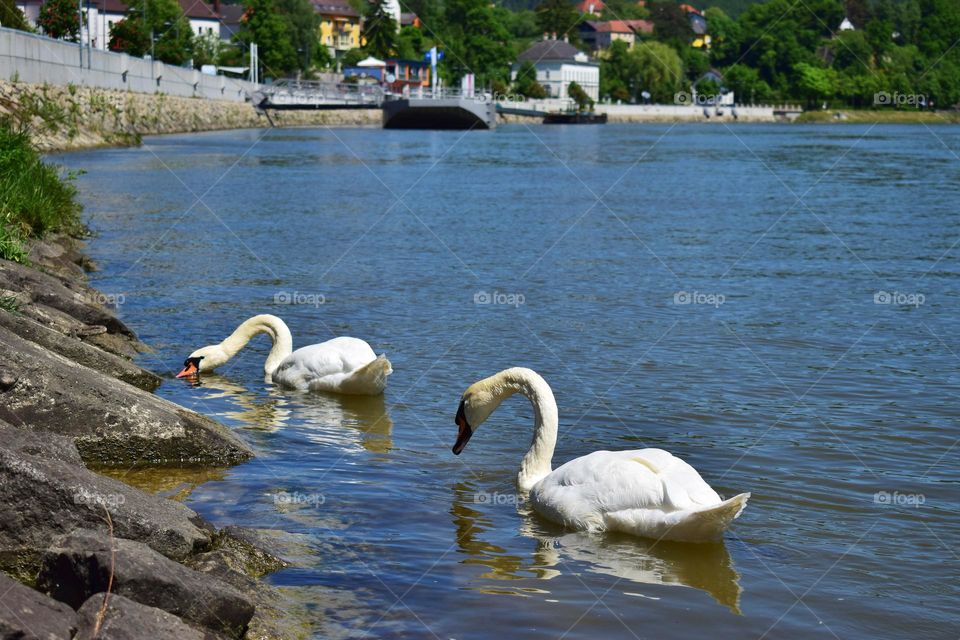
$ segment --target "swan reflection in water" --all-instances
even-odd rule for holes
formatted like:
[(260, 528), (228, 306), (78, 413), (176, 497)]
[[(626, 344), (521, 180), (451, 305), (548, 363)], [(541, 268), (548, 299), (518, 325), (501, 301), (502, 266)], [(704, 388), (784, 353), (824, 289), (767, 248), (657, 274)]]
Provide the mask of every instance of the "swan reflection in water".
[(382, 454), (392, 450), (392, 422), (387, 412), (384, 396), (355, 396), (304, 392), (269, 386), (256, 393), (225, 376), (213, 373), (204, 375), (198, 386), (213, 392), (205, 394), (206, 400), (226, 400), (229, 406), (215, 416), (257, 431), (272, 432), (285, 428), (312, 442), (345, 450), (366, 450), (372, 453)]
[[(532, 553), (528, 556), (512, 554), (505, 549), (484, 539), (483, 533), (495, 527), (486, 513), (490, 508), (511, 509), (510, 505), (478, 504), (475, 497), (482, 494), (468, 483), (457, 483), (451, 511), (459, 548), (468, 556), (463, 562), (488, 568), (480, 577), (488, 580), (517, 581), (530, 579), (549, 580), (587, 565), (591, 572), (609, 575), (621, 580), (617, 587), (629, 595), (652, 598), (648, 593), (636, 593), (629, 585), (681, 586), (703, 591), (736, 614), (740, 614), (740, 578), (724, 543), (686, 543), (648, 540), (620, 534), (599, 535), (565, 530), (541, 518), (527, 504), (516, 507), (522, 518), (520, 533), (534, 542)], [(547, 593), (548, 586), (516, 589), (485, 586), (483, 592), (515, 594)]]

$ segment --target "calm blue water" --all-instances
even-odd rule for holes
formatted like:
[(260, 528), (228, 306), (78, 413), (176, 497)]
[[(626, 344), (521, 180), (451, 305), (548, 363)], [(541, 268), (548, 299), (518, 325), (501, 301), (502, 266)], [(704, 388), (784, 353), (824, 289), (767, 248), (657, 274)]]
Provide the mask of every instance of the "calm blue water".
[[(151, 138), (140, 148), (68, 154), (57, 161), (88, 172), (78, 180), (95, 238), (89, 248), (102, 268), (93, 283), (106, 293), (123, 294), (120, 316), (157, 350), (143, 361), (168, 377), (158, 394), (223, 420), (255, 445), (262, 455), (196, 488), (186, 502), (214, 522), (282, 530), (300, 565), (270, 579), (314, 608), (316, 637), (510, 638), (877, 637), (957, 638), (958, 632), (958, 431), (960, 248), (960, 129), (922, 126), (609, 126), (599, 127), (503, 127), (493, 132), (405, 132), (368, 129), (258, 130)], [(514, 364), (535, 368), (554, 386), (562, 426), (555, 464), (598, 449), (662, 447), (688, 460), (723, 495), (752, 491), (751, 503), (721, 545), (681, 545), (567, 533), (541, 520), (513, 498), (514, 479), (532, 429), (532, 411), (521, 397), (510, 401), (483, 427), (460, 458), (451, 454), (459, 393), (475, 380)], [(242, 319), (265, 311), (285, 318), (298, 347), (342, 334), (363, 337), (395, 364), (387, 394), (380, 402), (302, 396), (263, 383), (264, 338), (196, 388), (171, 377), (188, 353), (225, 337)]]

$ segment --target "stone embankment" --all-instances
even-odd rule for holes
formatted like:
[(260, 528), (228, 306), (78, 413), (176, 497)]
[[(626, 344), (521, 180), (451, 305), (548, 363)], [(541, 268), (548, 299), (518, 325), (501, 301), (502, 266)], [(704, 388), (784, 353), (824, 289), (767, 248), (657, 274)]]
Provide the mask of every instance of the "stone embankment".
[[(26, 114), (37, 146), (44, 151), (58, 151), (107, 146), (128, 146), (137, 144), (143, 135), (195, 132), (272, 126), (269, 120), (247, 103), (108, 90), (74, 85), (59, 86), (0, 81), (0, 112)], [(271, 113), (272, 122), (279, 127), (304, 126), (381, 126), (381, 113), (379, 109), (292, 111)]]
[(183, 504), (141, 490), (91, 470), (105, 468), (223, 466), (247, 460), (255, 454), (248, 445), (223, 425), (151, 394), (161, 379), (131, 362), (130, 357), (145, 348), (128, 327), (100, 303), (105, 298), (85, 283), (84, 268), (89, 266), (76, 240), (62, 236), (33, 245), (30, 267), (0, 260), (0, 592), (5, 593), (0, 611), (0, 637), (37, 638), (298, 638), (310, 635), (302, 610), (257, 578), (288, 565), (270, 534), (231, 526), (220, 530)]

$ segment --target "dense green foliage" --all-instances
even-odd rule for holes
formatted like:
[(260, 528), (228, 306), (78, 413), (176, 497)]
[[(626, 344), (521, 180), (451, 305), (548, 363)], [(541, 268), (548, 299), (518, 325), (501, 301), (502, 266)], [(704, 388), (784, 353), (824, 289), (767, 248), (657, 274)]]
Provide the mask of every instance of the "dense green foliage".
[(24, 15), (17, 7), (13, 0), (0, 0), (0, 23), (3, 27), (26, 31), (32, 31), (28, 24)]
[(40, 9), (38, 23), (46, 35), (55, 38), (76, 41), (79, 33), (79, 25), (78, 4), (72, 0), (47, 0)]
[(1, 119), (0, 124), (0, 257), (23, 262), (26, 258), (23, 242), (26, 238), (54, 231), (74, 233), (81, 231), (80, 213), (81, 209), (75, 198), (75, 189), (68, 178), (63, 180), (55, 168), (42, 162), (39, 154), (32, 145), (28, 135), (17, 127), (8, 119)]
[(125, 19), (111, 27), (110, 49), (140, 56), (151, 53), (157, 59), (164, 62), (180, 65), (193, 58), (193, 35), (189, 22), (176, 0), (145, 0), (132, 6)]
[(366, 7), (362, 31), (362, 39), (364, 43), (364, 49), (368, 54), (381, 59), (388, 57), (396, 51), (398, 40), (398, 26), (393, 16), (389, 11), (386, 0), (372, 0)]

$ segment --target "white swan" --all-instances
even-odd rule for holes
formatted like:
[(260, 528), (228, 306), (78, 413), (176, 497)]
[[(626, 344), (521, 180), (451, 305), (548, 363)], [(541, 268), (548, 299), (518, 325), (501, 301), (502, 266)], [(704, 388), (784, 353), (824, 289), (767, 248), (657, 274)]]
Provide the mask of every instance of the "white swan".
[(723, 501), (689, 464), (661, 449), (617, 451), (598, 451), (570, 461), (553, 471), (551, 466), (558, 430), (558, 410), (551, 388), (537, 372), (524, 368), (510, 368), (473, 384), (464, 393), (455, 419), (460, 431), (452, 453), (459, 455), (478, 426), (509, 396), (519, 392), (530, 400), (535, 413), (535, 428), (532, 444), (522, 461), (517, 483), (521, 491), (530, 492), (530, 501), (535, 510), (548, 519), (574, 529), (595, 531), (612, 530), (649, 538), (694, 542), (716, 540), (745, 507), (750, 494), (744, 493)]
[(257, 334), (265, 333), (271, 337), (273, 344), (264, 366), (266, 379), (283, 386), (310, 391), (324, 391), (356, 395), (376, 395), (382, 393), (386, 384), (386, 378), (393, 370), (385, 355), (378, 356), (364, 340), (348, 337), (339, 337), (292, 351), (292, 335), (285, 323), (276, 316), (265, 314), (252, 317), (244, 322), (228, 337), (219, 344), (204, 347), (195, 351), (185, 360), (183, 370), (176, 374), (178, 378), (195, 376), (202, 372), (211, 371), (224, 364), (238, 352)]

